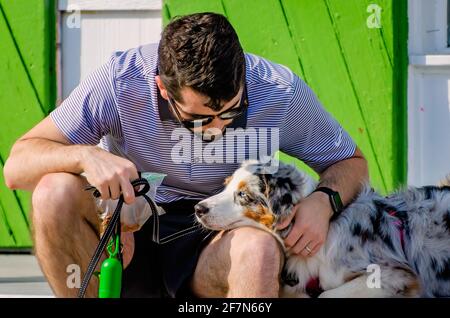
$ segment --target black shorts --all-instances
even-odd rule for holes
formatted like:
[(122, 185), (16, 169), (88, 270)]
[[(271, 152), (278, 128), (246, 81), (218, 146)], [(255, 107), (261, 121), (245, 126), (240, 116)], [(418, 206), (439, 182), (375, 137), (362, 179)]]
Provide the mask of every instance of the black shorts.
[(214, 236), (215, 231), (208, 231), (201, 227), (195, 222), (194, 207), (199, 201), (193, 200), (181, 200), (175, 202), (158, 204), (167, 212), (157, 218), (152, 215), (139, 231), (134, 232), (135, 249), (131, 262), (123, 272), (122, 289), (122, 297), (126, 298), (135, 297), (154, 297), (158, 298), (175, 297), (191, 297), (189, 283), (194, 273), (201, 250)]

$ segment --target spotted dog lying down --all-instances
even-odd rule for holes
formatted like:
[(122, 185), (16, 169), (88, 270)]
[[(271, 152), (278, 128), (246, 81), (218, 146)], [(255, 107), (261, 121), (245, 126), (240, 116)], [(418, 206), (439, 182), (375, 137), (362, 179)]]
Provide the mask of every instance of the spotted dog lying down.
[[(287, 258), (284, 270), (291, 283), (282, 285), (284, 295), (304, 298), (307, 284), (319, 280), (322, 292), (319, 297), (450, 297), (450, 181), (441, 186), (413, 187), (384, 197), (373, 191), (369, 186), (365, 186), (357, 198), (345, 208), (341, 214), (331, 222), (327, 239), (316, 255), (306, 259), (300, 256), (286, 254)], [(316, 182), (292, 166), (280, 163), (279, 171), (274, 174), (262, 174), (261, 165), (254, 161), (246, 161), (226, 182), (226, 187), (223, 192), (202, 201), (196, 207), (197, 220), (207, 228), (215, 230), (225, 230), (243, 226), (253, 226), (272, 233), (283, 244), (282, 238), (287, 234), (275, 230), (275, 225), (292, 212), (293, 205), (312, 192), (316, 186)], [(368, 279), (373, 273), (367, 270), (372, 264), (379, 266), (380, 280), (379, 286), (368, 284)]]

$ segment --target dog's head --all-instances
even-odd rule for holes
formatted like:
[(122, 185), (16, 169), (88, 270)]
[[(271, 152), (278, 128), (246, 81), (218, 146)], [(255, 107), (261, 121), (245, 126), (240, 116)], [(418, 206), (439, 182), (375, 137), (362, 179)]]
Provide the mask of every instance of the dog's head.
[(196, 216), (199, 222), (207, 228), (214, 230), (226, 230), (243, 226), (259, 227), (272, 232), (276, 224), (283, 220), (283, 218), (291, 213), (293, 206), (303, 198), (312, 192), (316, 185), (315, 181), (304, 173), (297, 170), (294, 166), (281, 163), (276, 174), (266, 174), (263, 165), (253, 160), (244, 162), (240, 168), (231, 176), (226, 179), (225, 183), (226, 187), (222, 192), (200, 202), (195, 206)]

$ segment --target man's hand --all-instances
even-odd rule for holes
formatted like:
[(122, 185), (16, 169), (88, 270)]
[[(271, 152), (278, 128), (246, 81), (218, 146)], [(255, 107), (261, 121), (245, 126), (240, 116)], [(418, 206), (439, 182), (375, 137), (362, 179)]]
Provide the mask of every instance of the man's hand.
[(315, 192), (310, 195), (298, 203), (293, 209), (293, 211), (288, 218), (279, 224), (278, 228), (282, 229), (288, 226), (292, 219), (295, 218), (293, 227), (289, 234), (285, 240), (285, 245), (291, 253), (301, 255), (305, 257), (309, 257), (315, 255), (325, 241), (327, 236), (330, 219), (333, 213), (328, 195), (321, 192)]
[(134, 203), (135, 197), (134, 190), (130, 182), (138, 178), (137, 170), (134, 164), (130, 161), (121, 157), (112, 154), (98, 147), (87, 147), (82, 157), (81, 168), (84, 172), (89, 183), (97, 188), (100, 193), (103, 200), (112, 199), (119, 199), (121, 193), (123, 193), (125, 203), (130, 204)]

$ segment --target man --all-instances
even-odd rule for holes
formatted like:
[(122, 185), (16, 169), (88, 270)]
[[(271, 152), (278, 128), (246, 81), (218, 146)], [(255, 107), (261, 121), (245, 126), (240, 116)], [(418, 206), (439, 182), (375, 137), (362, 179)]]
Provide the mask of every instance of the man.
[[(195, 226), (193, 214), (195, 204), (200, 200), (222, 189), (223, 180), (239, 166), (239, 162), (207, 163), (196, 157), (193, 149), (189, 154), (190, 162), (174, 162), (173, 150), (179, 141), (173, 138), (174, 130), (181, 129), (203, 147), (220, 142), (227, 134), (220, 138), (226, 128), (270, 128), (279, 131), (279, 149), (304, 161), (320, 174), (320, 185), (338, 192), (344, 204), (348, 204), (358, 192), (363, 181), (367, 179), (367, 164), (362, 154), (348, 135), (324, 109), (308, 86), (287, 68), (251, 54), (244, 54), (235, 31), (224, 16), (211, 13), (200, 13), (176, 19), (165, 28), (159, 45), (148, 45), (114, 54), (109, 61), (84, 80), (58, 108), (16, 142), (5, 165), (5, 176), (8, 188), (33, 191), (32, 201), (35, 250), (40, 265), (56, 296), (75, 296), (78, 290), (67, 288), (67, 265), (80, 264), (83, 273), (98, 242), (98, 222), (94, 200), (82, 189), (88, 183), (100, 190), (103, 199), (117, 199), (122, 192), (127, 205), (136, 201), (130, 181), (136, 179), (139, 171), (161, 172), (168, 175), (157, 193), (156, 200), (167, 212), (159, 217), (158, 239), (152, 238), (154, 217), (150, 218), (141, 230), (125, 236), (123, 297), (139, 296), (172, 297), (193, 294), (200, 297), (278, 297), (280, 289), (280, 276), (283, 258), (278, 244), (271, 235), (254, 228), (243, 228), (217, 233), (208, 232)], [(307, 257), (315, 254), (325, 240), (333, 210), (328, 193), (317, 191), (296, 206), (294, 225), (285, 243), (293, 252)], [(87, 296), (95, 296), (97, 287), (94, 279), (87, 290)], [(248, 147), (241, 143), (237, 147)]]

